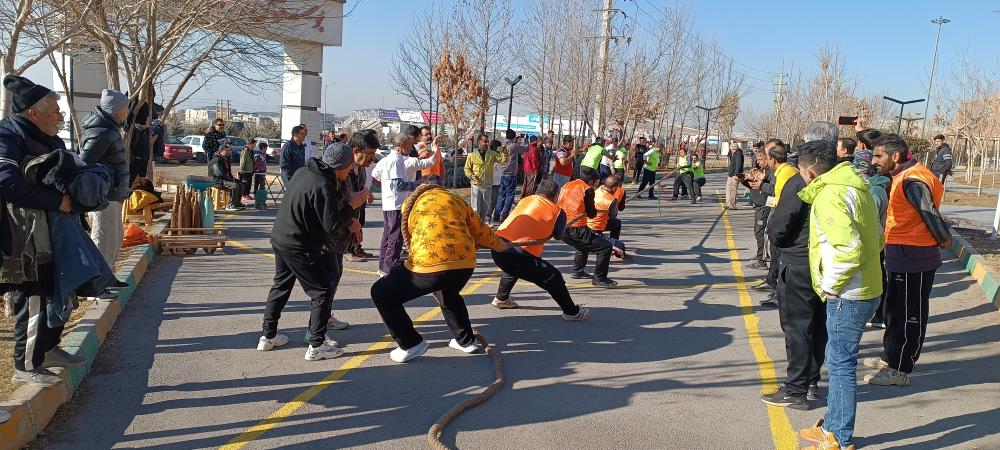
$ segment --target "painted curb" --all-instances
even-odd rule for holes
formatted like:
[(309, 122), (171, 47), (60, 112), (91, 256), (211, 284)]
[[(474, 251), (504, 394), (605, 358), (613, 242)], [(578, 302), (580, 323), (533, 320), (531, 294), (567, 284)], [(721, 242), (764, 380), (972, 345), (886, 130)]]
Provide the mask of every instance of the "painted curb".
[(1000, 276), (990, 271), (983, 258), (968, 241), (953, 231), (950, 232), (953, 238), (953, 243), (950, 250), (975, 280), (985, 295), (987, 299), (995, 309), (1000, 309)]
[[(21, 386), (7, 399), (0, 402), (0, 408), (9, 412), (13, 418), (0, 425), (0, 450), (18, 449), (28, 444), (43, 431), (56, 414), (59, 407), (70, 400), (92, 366), (100, 348), (121, 312), (131, 299), (134, 292), (156, 254), (156, 249), (151, 245), (138, 245), (116, 274), (118, 278), (127, 281), (131, 286), (120, 291), (117, 300), (97, 303), (91, 310), (87, 312), (74, 329), (63, 337), (61, 347), (69, 353), (86, 357), (86, 363), (82, 366), (65, 369), (56, 368), (52, 370), (61, 376), (64, 382), (52, 387)], [(167, 225), (158, 221), (149, 233), (155, 236)]]

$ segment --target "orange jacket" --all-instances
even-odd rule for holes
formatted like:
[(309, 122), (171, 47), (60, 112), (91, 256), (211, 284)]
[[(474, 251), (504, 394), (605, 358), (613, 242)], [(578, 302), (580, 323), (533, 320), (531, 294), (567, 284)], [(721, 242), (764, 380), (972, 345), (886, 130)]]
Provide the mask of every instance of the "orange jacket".
[(901, 172), (893, 177), (889, 195), (887, 214), (884, 235), (885, 233), (885, 244), (927, 247), (934, 246), (938, 244), (916, 209), (906, 198), (902, 184), (907, 180), (913, 180), (925, 183), (930, 189), (935, 207), (939, 208), (943, 197), (944, 189), (939, 179), (928, 169), (923, 165), (918, 163), (911, 167)]
[[(584, 201), (585, 191), (591, 187), (581, 179), (577, 179), (569, 182), (562, 188), (559, 200), (557, 205), (567, 214), (567, 221), (574, 221), (567, 223), (567, 228), (583, 227), (587, 225), (586, 209)], [(582, 215), (583, 218), (575, 219)]]
[[(511, 213), (498, 229), (496, 234), (511, 242), (531, 240), (542, 240), (550, 237), (561, 211), (557, 205), (545, 197), (538, 195), (531, 195), (519, 201)], [(524, 250), (536, 256), (541, 256), (545, 244), (539, 244), (523, 247)]]

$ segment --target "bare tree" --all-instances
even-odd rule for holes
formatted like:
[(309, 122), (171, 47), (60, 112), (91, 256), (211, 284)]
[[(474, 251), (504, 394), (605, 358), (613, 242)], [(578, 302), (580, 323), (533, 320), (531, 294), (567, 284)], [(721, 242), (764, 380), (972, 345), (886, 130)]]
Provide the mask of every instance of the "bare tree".
[(390, 84), (396, 92), (408, 98), (417, 109), (423, 109), (426, 101), (426, 111), (433, 111), (435, 98), (432, 73), (434, 67), (439, 61), (449, 29), (445, 25), (451, 21), (444, 18), (437, 3), (432, 4), (422, 8), (420, 13), (413, 18), (408, 32), (402, 34), (397, 48), (391, 61), (390, 74)]

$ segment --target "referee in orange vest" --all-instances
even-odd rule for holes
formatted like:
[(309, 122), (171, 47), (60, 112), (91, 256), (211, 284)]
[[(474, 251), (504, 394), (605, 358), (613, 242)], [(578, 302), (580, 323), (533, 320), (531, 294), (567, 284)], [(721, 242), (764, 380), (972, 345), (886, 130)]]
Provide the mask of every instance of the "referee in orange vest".
[[(562, 309), (562, 318), (569, 321), (585, 320), (590, 314), (589, 309), (575, 304), (570, 295), (560, 271), (541, 257), (544, 244), (537, 244), (520, 247), (510, 247), (504, 252), (492, 251), (493, 260), (503, 272), (496, 296), (492, 302), (493, 306), (500, 309), (510, 309), (518, 307), (517, 303), (510, 299), (510, 294), (518, 279), (524, 279), (535, 284), (549, 293)], [(536, 189), (536, 194), (521, 199), (495, 233), (508, 243), (562, 238), (568, 220), (565, 213), (555, 203), (559, 193), (559, 186), (551, 180), (543, 180)]]
[(952, 239), (939, 210), (945, 188), (939, 178), (912, 156), (905, 141), (894, 133), (880, 137), (874, 144), (873, 161), (881, 173), (892, 177), (884, 234), (885, 240), (885, 267), (888, 282), (884, 298), (886, 327), (883, 339), (884, 349), (880, 357), (864, 358), (862, 364), (879, 371), (864, 377), (867, 384), (905, 386), (909, 384), (909, 375), (920, 355), (927, 326), (930, 294), (936, 271), (942, 264), (940, 249), (951, 247)]

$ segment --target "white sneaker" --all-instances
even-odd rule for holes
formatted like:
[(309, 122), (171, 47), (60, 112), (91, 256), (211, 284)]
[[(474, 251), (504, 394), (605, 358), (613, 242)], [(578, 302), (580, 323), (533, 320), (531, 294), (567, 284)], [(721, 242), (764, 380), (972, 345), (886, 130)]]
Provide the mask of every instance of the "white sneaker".
[(513, 309), (518, 307), (518, 304), (512, 300), (508, 298), (507, 300), (501, 300), (496, 297), (495, 296), (491, 303), (491, 305), (499, 309)]
[(582, 306), (580, 306), (577, 314), (572, 316), (564, 314), (562, 314), (563, 320), (570, 321), (582, 321), (587, 319), (590, 315), (590, 309)]
[(274, 338), (268, 339), (264, 336), (260, 337), (257, 348), (258, 351), (269, 351), (276, 347), (280, 347), (285, 345), (289, 342), (289, 338), (287, 336), (280, 334), (276, 334)]
[(481, 345), (478, 341), (474, 341), (470, 344), (466, 346), (460, 345), (455, 339), (451, 339), (449, 343), (449, 347), (463, 352), (468, 354), (481, 353), (484, 351)]
[(884, 367), (877, 373), (867, 375), (863, 378), (867, 384), (885, 386), (894, 385), (903, 387), (909, 385), (908, 374), (896, 370), (888, 367)]
[(425, 353), (429, 346), (427, 342), (424, 340), (415, 346), (405, 350), (398, 347), (390, 352), (390, 359), (395, 362), (402, 363), (415, 359)]
[(380, 278), (383, 278), (387, 276), (388, 274), (388, 273), (383, 271), (380, 269), (376, 271), (378, 272), (377, 273)]
[(881, 370), (888, 367), (888, 363), (879, 357), (868, 357), (862, 359), (862, 364), (866, 367), (878, 370)]
[(326, 359), (333, 359), (343, 355), (345, 351), (337, 346), (336, 342), (331, 340), (327, 340), (317, 348), (310, 345), (305, 354), (304, 359), (310, 361), (316, 361)]

